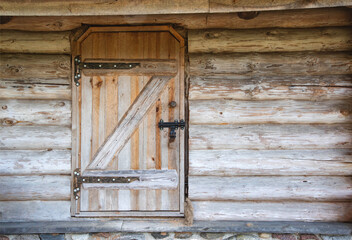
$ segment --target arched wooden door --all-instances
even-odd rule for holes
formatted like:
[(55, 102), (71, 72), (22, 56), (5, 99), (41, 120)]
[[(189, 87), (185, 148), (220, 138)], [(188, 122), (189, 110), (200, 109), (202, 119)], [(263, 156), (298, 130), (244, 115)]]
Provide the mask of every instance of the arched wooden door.
[[(184, 132), (181, 122), (184, 118), (184, 43), (182, 37), (171, 28), (164, 26), (150, 26), (146, 27), (91, 27), (76, 42), (73, 57), (73, 165), (72, 196), (72, 215), (85, 217), (96, 216), (182, 216), (184, 196)], [(179, 120), (177, 129), (168, 128), (167, 122), (173, 122)], [(159, 126), (160, 120), (164, 121), (163, 128)]]

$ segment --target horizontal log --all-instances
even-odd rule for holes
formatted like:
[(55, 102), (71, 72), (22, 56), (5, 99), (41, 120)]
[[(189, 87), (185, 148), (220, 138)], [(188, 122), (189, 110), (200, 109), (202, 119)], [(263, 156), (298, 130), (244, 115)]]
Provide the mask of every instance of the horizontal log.
[(13, 222), (17, 221), (21, 222), (28, 221), (62, 221), (70, 219), (70, 209), (71, 201), (2, 201), (0, 204), (0, 209), (1, 215), (0, 222)]
[(19, 201), (34, 200), (70, 200), (71, 176), (46, 176), (0, 176), (0, 201), (14, 201), (21, 200)]
[(352, 62), (350, 61), (352, 54), (348, 52), (323, 52), (319, 53), (309, 52), (297, 52), (293, 53), (243, 53), (221, 54), (190, 54), (190, 72), (192, 76), (208, 76), (216, 75), (247, 76), (278, 76), (282, 75), (286, 76), (319, 75), (350, 74), (352, 73)]
[(0, 150), (42, 150), (50, 148), (55, 149), (71, 149), (71, 127), (55, 126), (13, 126), (9, 127), (4, 127), (0, 128)]
[(188, 48), (190, 53), (210, 53), (233, 52), (285, 52), (308, 51), (348, 51), (352, 50), (352, 31), (350, 27), (342, 28), (332, 27), (334, 28), (319, 28), (297, 29), (264, 29), (242, 30), (197, 30), (189, 31), (188, 36)]
[(311, 221), (348, 222), (352, 220), (352, 207), (350, 201), (346, 202), (326, 202), (321, 203), (317, 202), (248, 202), (216, 201), (192, 201), (194, 209), (194, 219), (197, 220), (220, 221), (224, 220), (255, 221), (281, 221)]
[(70, 45), (70, 41), (69, 37), (71, 32), (34, 32), (22, 31), (2, 30), (0, 33), (1, 34), (0, 43), (0, 53), (42, 53), (57, 54), (64, 53), (68, 54), (71, 52)]
[(0, 175), (20, 175), (43, 174), (71, 174), (71, 151), (67, 150), (53, 150), (49, 149), (47, 150), (38, 151), (30, 150), (0, 150)]
[(71, 63), (70, 56), (66, 55), (30, 54), (1, 54), (0, 69), (0, 75), (1, 80), (23, 80), (21, 81), (29, 80), (33, 83), (43, 83), (68, 84), (70, 83), (71, 67)]
[(189, 198), (194, 201), (219, 201), (223, 200), (238, 201), (292, 201), (297, 200), (317, 202), (322, 201), (347, 201), (351, 199), (352, 195), (352, 179), (349, 177), (331, 177), (321, 176), (307, 177), (303, 176), (287, 177), (276, 177), (271, 176), (261, 177), (221, 177), (199, 176), (189, 176)]
[(54, 99), (67, 100), (71, 100), (71, 86), (66, 84), (60, 84), (34, 83), (22, 81), (24, 82), (22, 83), (18, 81), (8, 80), (0, 80), (0, 99)]
[(114, 16), (97, 16), (93, 17), (89, 16), (43, 16), (39, 17), (17, 16), (13, 17), (9, 22), (1, 24), (0, 29), (32, 31), (65, 31), (74, 29), (79, 27), (83, 24), (92, 25), (110, 25), (155, 24), (171, 24), (181, 26), (188, 29), (198, 29), (221, 28), (233, 29), (268, 28), (272, 27), (281, 28), (303, 28), (327, 26), (347, 26), (352, 25), (351, 10), (344, 8), (331, 8), (327, 9), (309, 9), (281, 11), (266, 11), (262, 12), (250, 20), (241, 18), (239, 13), (202, 14), (178, 14), (156, 15), (136, 15)]
[(327, 75), (323, 76), (315, 76), (277, 77), (257, 77), (219, 78), (193, 77), (190, 79), (189, 100), (210, 99), (225, 99), (248, 100), (272, 100), (285, 99), (308, 100), (322, 100), (345, 99), (352, 99), (352, 75)]
[(339, 176), (346, 176), (351, 174), (352, 168), (352, 149), (320, 149), (318, 150), (191, 150), (189, 154), (189, 175), (196, 176), (208, 175), (215, 176), (228, 176), (251, 175), (316, 175)]
[(50, 125), (71, 126), (71, 101), (55, 100), (0, 100), (0, 126), (11, 126), (18, 125), (22, 126), (37, 125)]
[(324, 101), (315, 102), (311, 101), (280, 100), (266, 101), (250, 101), (222, 100), (193, 100), (189, 101), (190, 120), (190, 124), (194, 125), (203, 124), (213, 125), (236, 124), (250, 124), (273, 123), (283, 123), (281, 124), (297, 123), (301, 124), (308, 123), (325, 123), (329, 124), (336, 123), (352, 123), (352, 105), (350, 100)]
[(189, 130), (190, 142), (190, 150), (215, 149), (254, 149), (258, 150), (291, 149), (313, 149), (336, 148), (352, 148), (352, 143), (351, 139), (352, 131), (352, 125), (294, 125), (296, 124), (274, 125), (269, 124), (261, 125), (252, 125), (190, 125)]
[(46, 16), (50, 15), (57, 16), (76, 16), (89, 15), (93, 16), (102, 15), (130, 15), (153, 14), (168, 14), (222, 12), (268, 11), (273, 10), (300, 9), (347, 6), (351, 5), (350, 0), (320, 0), (308, 4), (299, 0), (273, 1), (238, 1), (234, 2), (229, 0), (202, 0), (192, 1), (192, 4), (185, 0), (165, 1), (151, 0), (147, 1), (142, 4), (125, 0), (114, 2), (107, 1), (103, 2), (96, 0), (87, 1), (83, 4), (77, 1), (51, 2), (44, 1), (28, 2), (23, 0), (14, 2), (10, 0), (3, 0), (0, 5), (0, 15), (7, 16)]

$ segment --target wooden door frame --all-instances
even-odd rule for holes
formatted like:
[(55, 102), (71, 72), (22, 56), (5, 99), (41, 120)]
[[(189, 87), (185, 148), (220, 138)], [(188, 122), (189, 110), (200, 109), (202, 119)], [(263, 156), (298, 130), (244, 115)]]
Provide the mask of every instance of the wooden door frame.
[[(73, 173), (75, 169), (80, 168), (79, 163), (80, 155), (79, 157), (80, 125), (80, 107), (81, 101), (79, 98), (80, 94), (79, 91), (81, 88), (75, 86), (74, 79), (74, 59), (81, 51), (81, 44), (91, 33), (102, 32), (168, 32), (180, 43), (179, 67), (178, 65), (179, 72), (180, 84), (179, 105), (181, 106), (179, 115), (180, 119), (186, 119), (185, 88), (185, 40), (181, 35), (170, 26), (119, 26), (113, 27), (90, 27), (77, 38), (71, 40), (72, 49), (71, 58), (72, 56), (71, 67), (72, 105), (72, 161), (71, 168), (72, 172), (71, 177), (71, 217), (98, 217), (97, 212), (80, 212), (79, 207), (79, 202), (74, 197), (72, 193), (73, 187), (74, 177)], [(185, 186), (185, 152), (186, 131), (180, 131), (179, 134), (180, 138), (179, 155), (179, 211), (133, 211), (129, 212), (117, 211), (105, 211), (99, 212), (99, 217), (112, 217), (116, 218), (123, 217), (141, 217), (145, 216), (156, 217), (184, 217)]]

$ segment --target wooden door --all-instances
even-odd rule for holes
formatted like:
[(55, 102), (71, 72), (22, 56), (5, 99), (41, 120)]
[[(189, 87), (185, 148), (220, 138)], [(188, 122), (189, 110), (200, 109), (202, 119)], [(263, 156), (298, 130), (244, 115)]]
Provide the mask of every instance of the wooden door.
[(184, 86), (183, 73), (184, 45), (182, 37), (169, 27), (161, 26), (157, 27), (110, 27), (90, 28), (77, 41), (73, 58), (80, 57), (81, 65), (92, 63), (97, 64), (101, 63), (133, 65), (130, 69), (81, 69), (78, 87), (73, 86), (73, 168), (80, 172), (80, 177), (115, 177), (125, 177), (132, 182), (116, 183), (83, 183), (72, 196), (72, 212), (74, 216), (181, 216), (183, 212), (184, 190), (184, 130), (176, 129), (176, 138), (170, 138), (168, 129), (159, 129), (158, 124), (161, 120), (168, 122), (184, 119)]

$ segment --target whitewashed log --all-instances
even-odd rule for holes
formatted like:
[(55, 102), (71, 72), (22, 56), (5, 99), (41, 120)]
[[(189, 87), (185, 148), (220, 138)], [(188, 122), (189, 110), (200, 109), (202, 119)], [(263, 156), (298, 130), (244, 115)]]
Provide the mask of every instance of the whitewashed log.
[(207, 76), (207, 77), (216, 75), (245, 76), (293, 76), (347, 74), (352, 74), (352, 64), (351, 60), (352, 54), (348, 52), (294, 52), (292, 53), (243, 53), (221, 54), (190, 54), (190, 71), (192, 76)]
[(337, 148), (352, 148), (352, 143), (351, 139), (352, 131), (352, 125), (297, 125), (293, 124), (277, 125), (268, 124), (260, 125), (251, 125), (190, 125), (189, 129), (190, 145), (190, 150), (215, 149), (255, 149), (259, 150), (290, 149), (314, 149)]
[(29, 125), (50, 125), (71, 126), (71, 101), (53, 100), (0, 100), (0, 126)]
[(38, 151), (30, 150), (0, 150), (0, 175), (20, 175), (43, 174), (71, 174), (71, 151), (67, 150), (53, 150), (49, 149), (47, 150)]
[(9, 80), (0, 80), (0, 99), (54, 99), (71, 100), (71, 86), (66, 84), (48, 84), (44, 83), (44, 84), (40, 83), (20, 82)]
[(19, 201), (42, 200), (70, 200), (70, 186), (71, 188), (70, 180), (71, 176), (55, 176), (45, 175), (43, 176), (0, 176), (0, 201), (14, 201), (21, 200)]
[(244, 30), (197, 30), (189, 31), (188, 36), (188, 48), (190, 53), (210, 53), (233, 52), (284, 52), (307, 51), (348, 51), (352, 50), (352, 46), (351, 42), (352, 38), (352, 31), (350, 27), (342, 28), (336, 28), (319, 28), (297, 29), (266, 29)]
[(317, 175), (340, 176), (347, 176), (351, 174), (352, 170), (352, 149), (330, 149), (326, 150), (322, 149), (316, 150), (312, 150), (191, 150), (189, 154), (189, 175), (196, 176), (206, 175), (217, 176), (261, 175)]
[(70, 219), (70, 201), (2, 201), (0, 204), (0, 216), (1, 214), (0, 222), (12, 222), (39, 221), (64, 221)]
[(352, 75), (327, 75), (323, 76), (319, 76), (271, 77), (263, 77), (259, 76), (255, 77), (210, 78), (202, 77), (193, 77), (190, 79), (189, 100), (207, 99), (225, 99), (248, 100), (270, 100), (285, 99), (308, 100), (322, 100), (345, 99), (352, 99)]
[(280, 100), (268, 101), (250, 101), (222, 100), (218, 99), (216, 100), (193, 100), (189, 101), (190, 120), (190, 124), (196, 125), (207, 124), (212, 125), (235, 124), (250, 124), (273, 123), (289, 124), (292, 123), (310, 124), (315, 123), (325, 123), (329, 124), (338, 123), (352, 123), (352, 106), (350, 100), (324, 101), (318, 101), (320, 102), (310, 101)]
[(121, 170), (119, 171), (86, 171), (81, 175), (84, 177), (92, 176), (111, 177), (123, 177), (127, 178), (132, 177), (139, 177), (139, 180), (133, 181), (129, 183), (83, 183), (83, 188), (101, 188), (132, 189), (177, 189), (179, 181), (177, 171), (175, 170)]
[(327, 201), (349, 201), (352, 197), (352, 179), (348, 177), (315, 176), (311, 177), (300, 176), (290, 177), (279, 177), (275, 176), (257, 177), (221, 177), (199, 176), (189, 176), (189, 198), (198, 201), (218, 201), (222, 200), (237, 201), (283, 201), (288, 200), (292, 201), (297, 200), (316, 202)]
[(38, 54), (1, 54), (0, 67), (0, 76), (1, 80), (14, 80), (22, 82), (18, 80), (31, 80), (31, 83), (43, 83), (70, 84), (71, 68), (71, 61), (69, 55), (60, 55)]
[(192, 201), (194, 209), (194, 220), (220, 221), (222, 220), (245, 221), (271, 221), (320, 221), (333, 222), (338, 221), (342, 222), (351, 220), (352, 215), (352, 207), (350, 202), (288, 202), (253, 202), (211, 201)]
[(57, 54), (64, 53), (68, 54), (71, 52), (70, 45), (70, 41), (69, 37), (71, 32), (37, 32), (21, 31), (5, 30), (0, 31), (0, 53), (36, 53)]
[(12, 126), (10, 127), (4, 127), (0, 128), (0, 150), (11, 150), (9, 149), (18, 150), (42, 150), (50, 148), (57, 149), (71, 149), (71, 127), (55, 126)]

